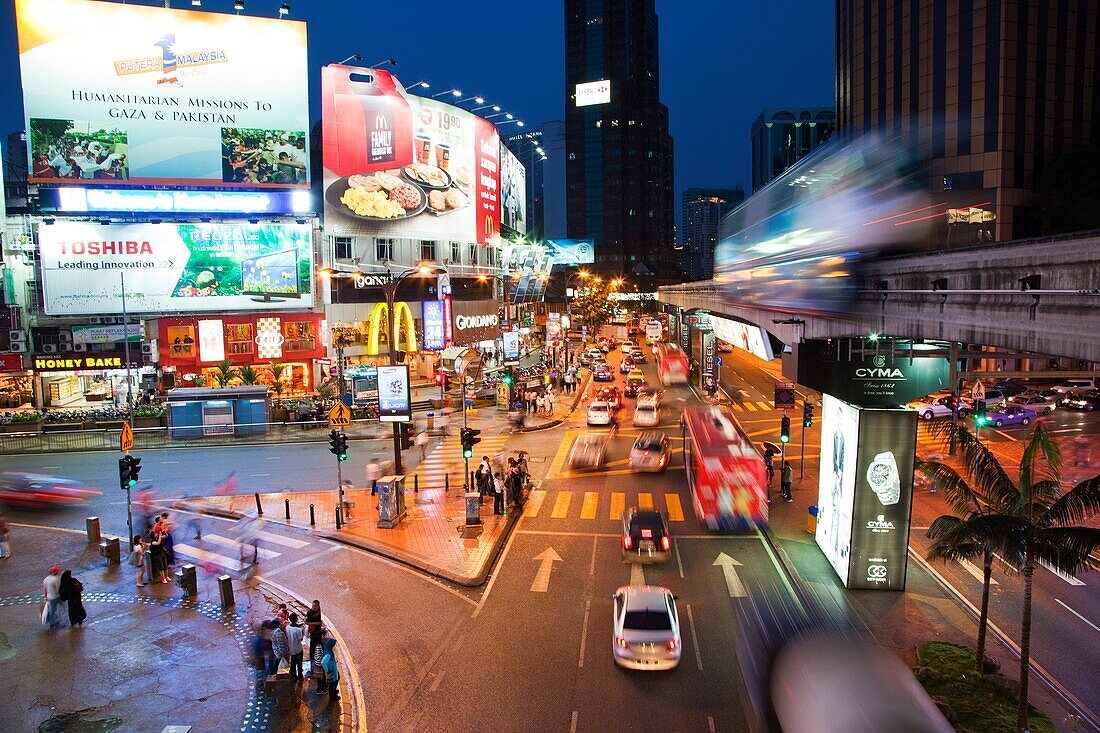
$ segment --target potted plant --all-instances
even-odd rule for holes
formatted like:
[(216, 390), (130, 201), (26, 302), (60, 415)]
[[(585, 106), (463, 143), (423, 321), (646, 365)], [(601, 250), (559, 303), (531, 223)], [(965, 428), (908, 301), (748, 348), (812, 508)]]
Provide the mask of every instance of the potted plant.
[(229, 360), (227, 358), (218, 364), (214, 373), (214, 378), (220, 388), (225, 388), (229, 382), (238, 376), (238, 371), (234, 368)]
[(192, 380), (195, 387), (200, 388), (204, 386), (206, 381), (206, 376), (201, 374), (197, 374)]
[(254, 385), (257, 383), (258, 373), (251, 365), (246, 365), (239, 368), (236, 373), (243, 385)]
[(41, 415), (36, 411), (23, 410), (12, 413), (10, 421), (3, 425), (3, 432), (11, 433), (42, 432), (43, 419)]
[(143, 428), (162, 427), (164, 423), (165, 412), (162, 406), (149, 405), (135, 406), (134, 413), (134, 427)]

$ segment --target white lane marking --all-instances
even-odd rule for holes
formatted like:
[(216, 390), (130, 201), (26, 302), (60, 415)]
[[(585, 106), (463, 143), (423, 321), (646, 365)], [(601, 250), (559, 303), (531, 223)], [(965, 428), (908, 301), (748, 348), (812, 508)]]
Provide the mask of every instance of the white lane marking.
[(1075, 586), (1082, 586), (1086, 585), (1084, 582), (1071, 575), (1070, 575), (1042, 560), (1039, 560), (1040, 565), (1069, 584)]
[(716, 732), (714, 720), (712, 716), (707, 716), (708, 723), (709, 733), (714, 733)]
[[(213, 534), (208, 533), (203, 536), (204, 540), (221, 545), (234, 548), (240, 548), (241, 544), (239, 541)], [(272, 559), (280, 556), (281, 553), (258, 547), (256, 549), (258, 556), (263, 559)]]
[(264, 459), (268, 460), (282, 460), (283, 456), (274, 455), (273, 456), (269, 456)]
[[(525, 530), (515, 529), (512, 534), (538, 535), (547, 536), (578, 537), (613, 537), (618, 538), (622, 535), (615, 533), (585, 532), (553, 531), (533, 530)], [(523, 515), (521, 519), (527, 516)]]
[(1055, 599), (1057, 603), (1091, 627), (1100, 633), (1100, 627), (1093, 623), (1059, 599)]
[(735, 568), (743, 566), (740, 562), (721, 551), (712, 566), (721, 566), (727, 588), (730, 597), (747, 597), (747, 593), (739, 576)]
[(288, 538), (277, 534), (261, 531), (257, 533), (261, 539), (293, 549), (300, 549), (309, 545), (309, 542)]
[(268, 473), (251, 473), (253, 474), (248, 474), (249, 477), (268, 477), (271, 475)]
[(681, 558), (678, 548), (678, 544), (674, 546), (674, 547), (679, 573), (680, 578), (685, 578), (685, 576)]
[(693, 615), (691, 604), (686, 604), (688, 614), (689, 626), (692, 638), (693, 647), (698, 669), (701, 672), (703, 668), (701, 658), (701, 653), (697, 637), (696, 627)]
[(562, 562), (562, 559), (552, 547), (547, 547), (544, 551), (535, 556), (533, 559), (540, 562), (540, 565), (529, 591), (543, 593), (547, 592), (553, 568), (553, 562)]
[(998, 429), (992, 427), (991, 431), (996, 433), (1011, 441), (1016, 442), (1017, 438)]
[(643, 566), (639, 563), (631, 563), (630, 579), (629, 584), (632, 585), (646, 585), (646, 581)]
[(1017, 569), (997, 553), (993, 553), (995, 558), (1001, 562), (1004, 566), (1003, 571), (1007, 574), (1015, 574), (1019, 571)]
[(302, 558), (268, 572), (264, 573), (261, 577), (266, 578), (276, 575), (316, 559), (320, 557), (342, 549), (341, 545), (335, 545), (315, 554)]
[(159, 461), (159, 463), (164, 464), (177, 464), (181, 462), (177, 460), (161, 460), (163, 461)]
[(62, 468), (62, 466), (57, 465), (59, 466), (43, 466), (42, 469), (45, 470), (57, 470)]
[(584, 615), (583, 619), (580, 646), (580, 651), (578, 661), (578, 668), (583, 668), (584, 662), (587, 633), (590, 611), (590, 599), (586, 599)]
[(240, 560), (185, 544), (176, 543), (172, 546), (175, 552), (189, 556), (205, 562), (217, 564), (229, 569), (237, 571), (241, 569)]
[(435, 677), (429, 689), (432, 693), (436, 692), (445, 674), (445, 670), (441, 670)]
[(576, 733), (578, 720), (578, 711), (573, 711), (571, 716), (570, 733)]
[[(984, 572), (968, 560), (964, 558), (959, 561), (960, 566), (979, 581), (984, 582)], [(996, 579), (991, 577), (990, 582), (990, 586), (999, 585), (999, 583)]]
[(589, 576), (595, 575), (594, 574), (596, 562), (597, 537), (593, 536), (592, 552), (589, 571)]

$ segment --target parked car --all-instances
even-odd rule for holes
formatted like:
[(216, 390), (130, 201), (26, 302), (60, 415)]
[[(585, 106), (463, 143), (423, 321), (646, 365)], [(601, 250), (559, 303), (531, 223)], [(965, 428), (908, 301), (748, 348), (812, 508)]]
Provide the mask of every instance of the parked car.
[(983, 400), (986, 404), (987, 409), (999, 408), (1003, 406), (1007, 403), (1007, 395), (996, 389), (987, 389)]
[(610, 367), (605, 363), (601, 363), (594, 366), (593, 379), (595, 381), (606, 381), (604, 382), (614, 381), (615, 377), (613, 372)]
[(722, 340), (717, 340), (717, 348), (718, 352), (723, 353), (733, 353), (734, 348), (731, 344), (727, 342)]
[[(908, 403), (905, 407), (915, 410), (922, 419), (929, 420), (934, 418), (951, 417), (952, 413), (950, 406), (950, 396), (942, 396), (937, 398), (933, 397), (928, 397)], [(958, 413), (961, 418), (965, 418), (971, 410), (971, 405), (964, 400), (960, 400)]]
[(633, 416), (633, 425), (637, 427), (656, 427), (660, 422), (660, 410), (657, 401), (653, 399), (638, 399)]
[(637, 507), (632, 507), (622, 514), (622, 551), (624, 562), (662, 562), (666, 560), (671, 549), (671, 539), (668, 524), (664, 515), (654, 509), (641, 509)]
[(1063, 401), (1063, 407), (1079, 410), (1092, 411), (1100, 408), (1100, 391), (1095, 390), (1091, 390), (1072, 395), (1067, 397)]
[(665, 433), (654, 431), (647, 431), (639, 435), (632, 447), (629, 458), (629, 467), (635, 471), (657, 472), (664, 471), (670, 461), (671, 455), (670, 443)]
[(1095, 379), (1089, 378), (1075, 378), (1068, 379), (1061, 383), (1052, 387), (1053, 390), (1062, 394), (1082, 392), (1097, 389), (1098, 386)]
[(595, 394), (595, 399), (607, 402), (616, 410), (621, 409), (623, 400), (623, 396), (618, 387), (603, 387)]
[(568, 465), (572, 468), (597, 468), (603, 464), (607, 442), (607, 435), (600, 433), (583, 433), (574, 440), (567, 457)]
[(612, 650), (616, 665), (637, 670), (665, 670), (674, 668), (679, 664), (682, 648), (679, 620), (674, 597), (671, 591), (664, 587), (648, 586), (625, 586), (618, 588), (613, 596), (613, 637)]
[(989, 423), (996, 427), (1001, 427), (1007, 425), (1027, 425), (1037, 417), (1037, 413), (1031, 409), (1014, 405), (1010, 405), (996, 411), (987, 413), (987, 419)]
[(1009, 397), (1026, 392), (1028, 387), (1012, 379), (1005, 379), (997, 381), (992, 387)]
[(613, 408), (606, 401), (598, 400), (592, 402), (589, 406), (587, 414), (587, 425), (599, 425), (606, 426), (612, 423)]
[(1009, 398), (1009, 402), (1014, 405), (1025, 407), (1035, 410), (1041, 414), (1046, 414), (1056, 409), (1058, 404), (1058, 397), (1045, 395), (1035, 392), (1024, 392), (1014, 395)]

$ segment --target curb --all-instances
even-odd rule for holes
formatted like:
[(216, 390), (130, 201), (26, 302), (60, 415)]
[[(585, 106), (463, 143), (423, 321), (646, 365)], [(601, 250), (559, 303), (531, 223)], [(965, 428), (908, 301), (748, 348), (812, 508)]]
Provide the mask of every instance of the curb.
[(325, 530), (315, 530), (312, 534), (343, 544), (383, 556), (401, 564), (423, 572), (433, 577), (440, 578), (464, 587), (477, 587), (485, 583), (490, 572), (523, 512), (512, 512), (506, 516), (505, 526), (482, 568), (475, 576), (465, 576), (437, 566), (418, 557), (401, 551), (390, 545), (374, 542), (363, 538), (345, 535)]
[(585, 389), (586, 389), (591, 378), (591, 374), (589, 374), (579, 383), (574, 400), (568, 411), (564, 417), (555, 419), (537, 426), (526, 427), (516, 432), (522, 433), (526, 433), (539, 431), (559, 426), (565, 422), (573, 413), (583, 398)]

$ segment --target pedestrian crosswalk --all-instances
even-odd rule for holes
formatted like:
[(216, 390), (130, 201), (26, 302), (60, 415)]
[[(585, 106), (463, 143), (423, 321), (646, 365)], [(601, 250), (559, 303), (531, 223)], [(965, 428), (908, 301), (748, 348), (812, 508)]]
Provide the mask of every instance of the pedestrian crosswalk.
[[(174, 542), (173, 547), (175, 553), (212, 570), (218, 568), (225, 570), (238, 571), (242, 569), (241, 539), (208, 532), (202, 534), (199, 540), (189, 539), (185, 542)], [(256, 555), (259, 560), (273, 560), (288, 550), (297, 550), (308, 546), (310, 542), (292, 538), (265, 531), (258, 531), (256, 535)], [(251, 544), (244, 547), (243, 556), (246, 562), (252, 558)], [(280, 549), (272, 549), (272, 544)]]
[[(438, 488), (444, 486), (444, 477), (449, 475), (452, 486), (456, 480), (461, 487), (466, 466), (458, 436), (455, 435), (445, 439), (410, 471), (419, 476), (420, 487)], [(469, 461), (469, 470), (475, 470), (482, 457), (487, 455), (491, 458), (503, 450), (508, 439), (508, 435), (490, 435), (482, 434), (480, 443), (474, 446), (474, 455)]]
[[(670, 522), (684, 522), (685, 518), (682, 498), (678, 493), (670, 492), (665, 493), (641, 492), (633, 494), (627, 502), (627, 492), (574, 491), (568, 490), (551, 491), (538, 489), (531, 491), (523, 515), (528, 518), (547, 517), (554, 519), (610, 520), (618, 521), (628, 505), (646, 509), (656, 509), (666, 513)], [(544, 505), (549, 507), (548, 512), (544, 509)]]
[(744, 402), (732, 402), (731, 409), (735, 412), (759, 412), (772, 411), (775, 409), (773, 403), (766, 401), (746, 401)]

